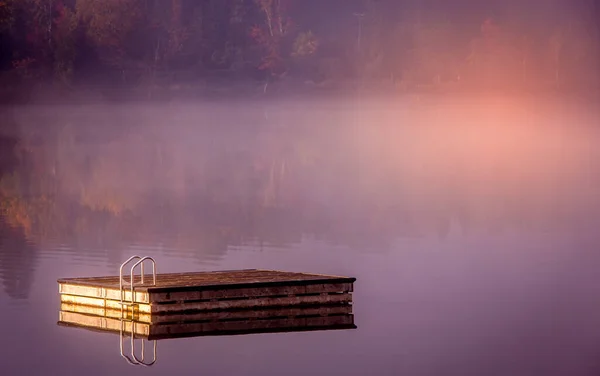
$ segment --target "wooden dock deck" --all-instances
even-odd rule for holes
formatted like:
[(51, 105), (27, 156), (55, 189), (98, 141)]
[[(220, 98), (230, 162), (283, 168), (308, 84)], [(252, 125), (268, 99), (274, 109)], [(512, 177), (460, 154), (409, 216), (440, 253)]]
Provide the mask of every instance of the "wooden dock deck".
[(141, 275), (133, 276), (134, 289), (131, 293), (131, 277), (123, 276), (125, 287), (120, 284), (120, 276), (77, 278), (58, 279), (61, 304), (99, 308), (107, 311), (114, 310), (122, 310), (122, 302), (130, 302), (138, 313), (149, 315), (218, 310), (258, 309), (273, 307), (295, 307), (317, 305), (350, 305), (352, 301), (353, 284), (356, 279), (349, 277), (255, 269), (248, 270), (157, 274), (154, 285), (152, 275), (144, 275), (145, 284), (141, 284)]

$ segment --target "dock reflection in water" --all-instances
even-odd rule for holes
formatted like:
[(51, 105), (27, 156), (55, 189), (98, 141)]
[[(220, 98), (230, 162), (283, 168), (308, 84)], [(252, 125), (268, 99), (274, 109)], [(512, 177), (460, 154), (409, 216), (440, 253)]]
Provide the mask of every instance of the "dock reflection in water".
[[(307, 331), (342, 330), (356, 329), (352, 305), (315, 305), (303, 307), (280, 307), (237, 310), (211, 311), (154, 315), (136, 312), (132, 316), (131, 311), (109, 309), (65, 303), (61, 302), (58, 325), (119, 334), (121, 354), (130, 364), (152, 366), (157, 360), (157, 340), (191, 337)], [(151, 361), (146, 360), (146, 342), (151, 342), (153, 357)], [(127, 336), (130, 340), (129, 347), (130, 354), (127, 354), (125, 343)]]

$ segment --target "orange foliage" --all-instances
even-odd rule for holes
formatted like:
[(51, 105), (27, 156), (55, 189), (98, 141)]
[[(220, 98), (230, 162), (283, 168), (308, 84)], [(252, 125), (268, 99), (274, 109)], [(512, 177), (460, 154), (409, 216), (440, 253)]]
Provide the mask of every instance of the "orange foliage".
[(264, 54), (259, 69), (264, 70), (269, 70), (273, 73), (280, 73), (283, 69), (282, 43), (285, 36), (287, 36), (292, 26), (291, 18), (285, 16), (286, 6), (286, 2), (281, 0), (255, 0), (255, 2), (265, 16), (265, 24), (261, 26), (256, 25), (251, 28), (250, 35), (264, 50)]
[(96, 43), (101, 46), (112, 47), (119, 48), (127, 35), (134, 27), (141, 17), (141, 9), (142, 3), (138, 0), (78, 0), (76, 4), (76, 10), (81, 20), (85, 22), (87, 26), (88, 36)]
[(16, 228), (22, 228), (26, 234), (31, 234), (32, 222), (28, 212), (27, 207), (24, 202), (15, 197), (8, 197), (1, 200), (0, 205), (0, 213), (5, 219), (9, 226)]

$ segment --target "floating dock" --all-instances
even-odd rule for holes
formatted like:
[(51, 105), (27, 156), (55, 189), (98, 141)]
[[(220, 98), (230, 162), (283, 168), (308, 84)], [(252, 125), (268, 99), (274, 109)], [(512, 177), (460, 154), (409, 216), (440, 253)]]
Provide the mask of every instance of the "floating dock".
[[(255, 269), (226, 271), (156, 274), (156, 262), (150, 257), (142, 257), (135, 255), (121, 265), (118, 276), (58, 279), (60, 300), (59, 325), (120, 334), (120, 355), (133, 365), (152, 366), (156, 361), (156, 340), (183, 337), (326, 330), (355, 329), (352, 300), (353, 285), (356, 279), (351, 277)], [(153, 342), (153, 357), (151, 361), (144, 360), (144, 341)], [(124, 339), (130, 337), (130, 355), (125, 354)], [(144, 263), (151, 263), (152, 274), (144, 274)], [(124, 275), (123, 270), (126, 265), (133, 262), (129, 275)], [(138, 357), (135, 343), (140, 341), (141, 352)], [(133, 274), (136, 268), (140, 268), (140, 275)]]
[(252, 269), (248, 270), (140, 275), (58, 279), (61, 303), (93, 307), (111, 310), (121, 310), (124, 305), (134, 306), (136, 312), (147, 314), (160, 314), (217, 310), (250, 309), (291, 306), (324, 305), (338, 305), (351, 304), (354, 278), (337, 276), (267, 270)]

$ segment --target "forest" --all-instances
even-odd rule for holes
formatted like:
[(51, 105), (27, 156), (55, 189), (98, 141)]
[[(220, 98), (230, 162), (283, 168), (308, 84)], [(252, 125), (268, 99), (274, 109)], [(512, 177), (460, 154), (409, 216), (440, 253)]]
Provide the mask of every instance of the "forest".
[(13, 95), (16, 88), (31, 90), (42, 85), (63, 90), (85, 87), (101, 90), (131, 91), (150, 96), (167, 91), (189, 90), (219, 87), (265, 94), (271, 84), (300, 88), (342, 88), (359, 82), (400, 91), (434, 88), (513, 89), (570, 89), (585, 90), (599, 86), (599, 2), (594, 0), (553, 0), (541, 2), (514, 1), (495, 2), (423, 0), (325, 0), (0, 0), (0, 78), (5, 96)]

